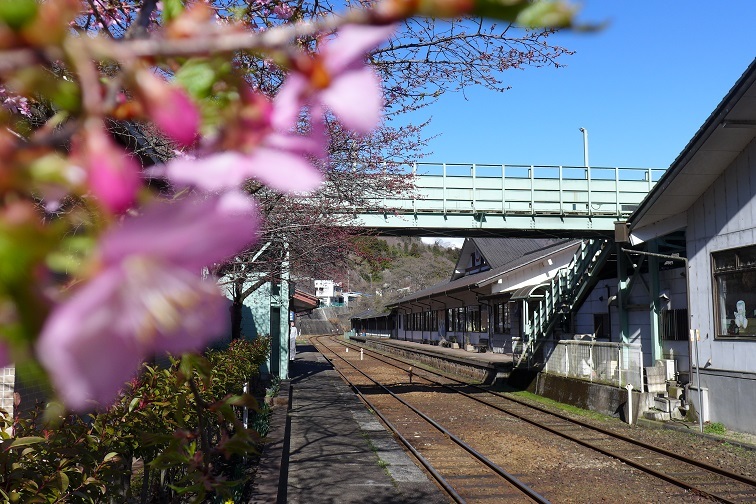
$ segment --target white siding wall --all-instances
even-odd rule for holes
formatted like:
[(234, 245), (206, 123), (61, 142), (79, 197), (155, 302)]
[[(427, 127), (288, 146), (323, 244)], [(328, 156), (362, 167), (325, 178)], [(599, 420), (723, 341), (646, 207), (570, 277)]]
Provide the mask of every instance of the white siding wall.
[[(559, 269), (568, 265), (572, 259), (579, 245), (576, 245), (551, 256), (547, 259), (543, 259), (530, 264), (509, 273), (503, 278), (501, 283), (496, 283), (492, 285), (492, 293), (511, 291), (520, 287), (530, 285), (536, 285), (547, 281), (553, 277)], [(551, 264), (547, 263), (550, 258)]]
[(710, 420), (724, 423), (728, 428), (756, 434), (756, 341), (715, 340), (713, 286), (711, 264), (711, 254), (720, 250), (756, 244), (756, 142), (752, 142), (736, 159), (732, 164), (688, 211), (687, 232), (687, 244), (690, 269), (689, 281), (692, 319), (690, 327), (700, 329), (701, 339), (699, 346), (700, 378), (702, 387), (708, 388)]
[(734, 371), (756, 373), (756, 341), (739, 341), (715, 340), (713, 286), (711, 264), (711, 253), (721, 250), (756, 244), (756, 142), (751, 144), (688, 211), (687, 237), (690, 265), (690, 280), (692, 315), (692, 328), (700, 330), (701, 338), (699, 345), (701, 365), (711, 357), (711, 368)]

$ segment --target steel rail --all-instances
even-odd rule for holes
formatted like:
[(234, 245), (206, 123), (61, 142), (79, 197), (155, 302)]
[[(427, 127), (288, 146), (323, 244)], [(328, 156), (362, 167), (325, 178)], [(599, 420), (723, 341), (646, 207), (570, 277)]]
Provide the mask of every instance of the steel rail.
[[(734, 502), (721, 495), (702, 489), (634, 461), (634, 460), (612, 452), (545, 425), (498, 405), (492, 404), (482, 399), (463, 392), (448, 385), (418, 375), (417, 371), (423, 372), (438, 376), (501, 398), (579, 426), (601, 433), (605, 435), (674, 459), (693, 466), (756, 488), (756, 480), (709, 464), (705, 462), (681, 456), (675, 453), (566, 416), (503, 394), (495, 391), (426, 369), (417, 369), (414, 375), (446, 388), (478, 402), (515, 417), (530, 424), (621, 461), (682, 488), (698, 493), (724, 503), (730, 503)], [(398, 358), (378, 353), (381, 357), (386, 357), (393, 360), (407, 364), (408, 362)], [(404, 369), (374, 355), (375, 359), (398, 368)], [(372, 355), (378, 352), (374, 350), (367, 349)], [(343, 340), (338, 343), (348, 346)], [(364, 348), (360, 346), (352, 344), (353, 347)]]
[[(549, 504), (551, 502), (536, 492), (513, 475), (504, 470), (482, 454), (476, 451), (469, 445), (419, 410), (406, 402), (396, 394), (386, 387), (365, 373), (350, 362), (328, 347), (318, 341), (318, 343), (328, 350), (335, 356), (374, 383), (383, 390), (446, 436), (456, 444), (466, 451), (497, 474), (502, 477), (534, 501), (540, 504)], [(345, 377), (344, 378), (354, 390), (359, 390), (357, 386)], [(312, 339), (318, 340), (321, 338), (332, 338), (329, 336), (321, 336)], [(322, 355), (333, 364), (333, 361), (326, 356), (321, 352)], [(377, 411), (375, 407), (368, 403), (373, 410)]]

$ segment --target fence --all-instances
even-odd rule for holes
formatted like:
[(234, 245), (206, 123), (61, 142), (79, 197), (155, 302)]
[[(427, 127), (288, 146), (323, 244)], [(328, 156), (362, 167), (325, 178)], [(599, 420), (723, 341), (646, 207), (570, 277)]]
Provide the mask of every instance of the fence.
[(629, 383), (637, 390), (643, 391), (643, 358), (641, 346), (637, 344), (631, 344), (589, 341), (561, 340), (557, 342), (545, 342), (544, 347), (544, 372), (623, 387)]
[[(571, 340), (560, 340), (543, 342), (543, 371), (554, 374), (599, 383), (623, 387), (630, 383), (636, 390), (643, 392), (643, 356), (640, 344), (632, 344)], [(513, 355), (516, 363), (526, 358), (528, 353), (520, 338), (513, 338)]]

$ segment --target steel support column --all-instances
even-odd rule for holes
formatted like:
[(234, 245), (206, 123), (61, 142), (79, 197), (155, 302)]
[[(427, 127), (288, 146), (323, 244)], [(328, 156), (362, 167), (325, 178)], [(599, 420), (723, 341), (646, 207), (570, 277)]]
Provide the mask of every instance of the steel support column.
[[(662, 353), (662, 347), (660, 337), (661, 312), (660, 293), (659, 270), (659, 258), (655, 255), (649, 255), (648, 259), (649, 263), (649, 275), (650, 283), (649, 287), (650, 305), (650, 331), (652, 346), (652, 363), (663, 358)], [(651, 254), (658, 254), (658, 241), (655, 239), (648, 242), (648, 252)]]
[(621, 243), (617, 243), (616, 247), (617, 249), (617, 277), (618, 281), (617, 292), (618, 323), (619, 329), (619, 338), (621, 342), (628, 343), (629, 339), (629, 327), (628, 314), (626, 308), (627, 299), (629, 298), (629, 290), (628, 265), (629, 259), (623, 249)]

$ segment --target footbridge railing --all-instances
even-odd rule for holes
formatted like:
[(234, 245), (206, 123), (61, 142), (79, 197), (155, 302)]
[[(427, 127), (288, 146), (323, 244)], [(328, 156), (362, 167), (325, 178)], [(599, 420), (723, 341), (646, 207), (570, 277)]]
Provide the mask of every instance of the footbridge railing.
[(575, 229), (613, 231), (613, 222), (628, 217), (653, 187), (665, 170), (652, 168), (624, 168), (553, 166), (432, 163), (417, 163), (412, 165), (417, 191), (414, 195), (400, 198), (386, 198), (374, 202), (385, 211), (352, 210), (364, 226), (379, 229), (385, 228), (462, 229), (488, 228), (507, 229)]

